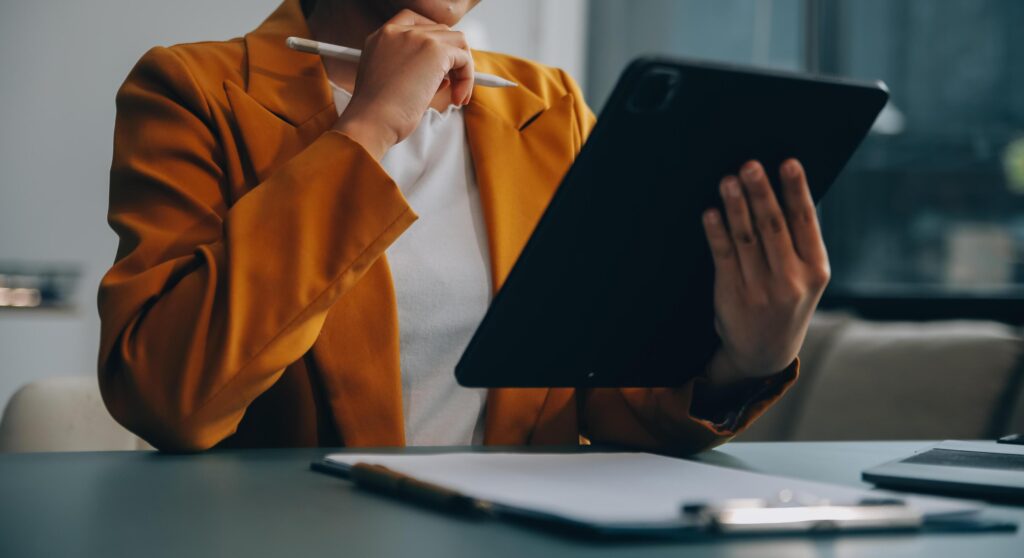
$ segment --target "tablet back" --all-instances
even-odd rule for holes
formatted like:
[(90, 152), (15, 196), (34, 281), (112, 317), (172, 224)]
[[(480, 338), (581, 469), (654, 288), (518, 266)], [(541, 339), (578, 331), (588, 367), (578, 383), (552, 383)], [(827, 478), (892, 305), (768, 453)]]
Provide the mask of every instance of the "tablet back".
[(455, 369), (462, 385), (483, 387), (628, 386), (676, 386), (702, 371), (719, 344), (713, 324), (712, 285), (713, 267), (702, 230), (701, 213), (718, 203), (719, 180), (750, 159), (762, 160), (776, 185), (778, 164), (790, 156), (802, 160), (817, 200), (831, 185), (889, 98), (883, 84), (870, 84), (667, 59), (639, 59), (625, 71), (583, 149), (565, 178)]

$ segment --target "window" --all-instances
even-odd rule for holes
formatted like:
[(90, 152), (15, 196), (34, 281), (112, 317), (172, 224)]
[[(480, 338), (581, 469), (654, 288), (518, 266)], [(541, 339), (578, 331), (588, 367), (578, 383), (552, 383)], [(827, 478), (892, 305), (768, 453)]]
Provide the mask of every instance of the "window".
[(667, 0), (636, 2), (594, 0), (591, 9), (590, 61), (588, 67), (590, 99), (604, 101), (618, 73), (630, 58), (644, 52), (657, 52), (887, 81), (893, 100), (822, 205), (822, 222), (833, 265), (832, 297), (852, 300), (872, 298), (958, 300), (958, 313), (971, 301), (1024, 300), (1024, 32), (1024, 3), (1017, 0), (720, 0)]
[(1024, 286), (1024, 160), (1024, 51), (1024, 3), (1014, 0), (909, 1), (867, 0), (821, 2), (817, 31), (821, 38), (815, 58), (824, 72), (884, 79), (890, 86), (893, 100), (822, 209), (838, 285), (850, 291), (1021, 294)]

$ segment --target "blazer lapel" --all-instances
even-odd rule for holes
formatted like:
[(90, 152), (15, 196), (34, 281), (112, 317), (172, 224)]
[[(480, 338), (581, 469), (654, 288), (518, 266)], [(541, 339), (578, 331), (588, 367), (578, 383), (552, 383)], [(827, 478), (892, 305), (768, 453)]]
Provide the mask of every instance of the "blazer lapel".
[(257, 183), (266, 179), (272, 171), (293, 157), (330, 127), (336, 117), (332, 93), (319, 56), (293, 51), (285, 46), (286, 37), (293, 35), (308, 37), (309, 32), (296, 0), (287, 0), (260, 27), (245, 36), (247, 68), (245, 89), (233, 82), (224, 82), (225, 91), (238, 125), (241, 138)]
[[(472, 103), (464, 109), (467, 133), (487, 227), (494, 291), (499, 290), (575, 156), (579, 143), (572, 125), (573, 97), (565, 96), (549, 106), (526, 88), (513, 89), (475, 89)], [(572, 390), (500, 388), (488, 390), (485, 429), (485, 443), (495, 445), (528, 444), (543, 415), (546, 402), (563, 405), (571, 398)], [(495, 68), (485, 53), (475, 53), (477, 70), (502, 74), (501, 68)]]
[[(329, 311), (320, 335), (310, 354), (339, 432), (346, 447), (404, 445), (404, 426), (401, 393), (397, 311), (392, 281), (385, 258), (381, 257), (366, 273), (361, 281)], [(287, 0), (257, 29), (245, 37), (248, 65), (246, 89), (233, 82), (225, 82), (224, 87), (237, 124), (247, 176), (245, 188), (251, 188), (267, 179), (273, 171), (295, 156), (327, 130), (337, 118), (332, 92), (319, 57), (293, 51), (284, 46), (287, 36), (309, 37), (309, 32), (296, 0)]]
[(293, 36), (312, 38), (297, 0), (287, 0), (255, 30), (244, 37), (248, 57), (247, 90), (261, 105), (295, 126), (299, 126), (328, 106), (333, 106), (333, 97), (319, 56), (294, 51), (285, 46), (286, 37)]
[(246, 180), (249, 186), (263, 182), (278, 168), (300, 152), (328, 129), (337, 117), (333, 103), (326, 107), (298, 126), (292, 124), (272, 112), (234, 82), (224, 82), (224, 88), (238, 127), (242, 150), (247, 156), (248, 171), (252, 178)]

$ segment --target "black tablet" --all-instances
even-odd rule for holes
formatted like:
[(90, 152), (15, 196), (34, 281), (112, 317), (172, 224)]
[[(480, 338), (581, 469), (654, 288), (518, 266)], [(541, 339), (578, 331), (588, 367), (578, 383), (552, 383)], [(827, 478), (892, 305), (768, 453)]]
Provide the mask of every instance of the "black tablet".
[(592, 387), (675, 386), (702, 372), (720, 343), (713, 325), (713, 266), (700, 221), (704, 209), (720, 204), (718, 185), (724, 175), (736, 173), (746, 160), (760, 159), (777, 187), (779, 164), (791, 156), (803, 162), (816, 200), (821, 198), (859, 145), (889, 97), (884, 85), (675, 59), (645, 58), (633, 62), (622, 75), (593, 132), (566, 176), (454, 370), (460, 385), (475, 387)]

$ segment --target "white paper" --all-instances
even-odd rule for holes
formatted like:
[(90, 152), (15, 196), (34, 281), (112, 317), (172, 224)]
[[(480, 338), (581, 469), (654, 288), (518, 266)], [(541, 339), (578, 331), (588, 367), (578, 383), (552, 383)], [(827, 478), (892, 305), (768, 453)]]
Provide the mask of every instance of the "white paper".
[[(678, 522), (683, 502), (717, 502), (725, 499), (756, 498), (775, 501), (782, 490), (790, 491), (802, 500), (826, 499), (836, 504), (854, 503), (865, 497), (878, 497), (892, 494), (750, 472), (644, 453), (524, 454), (502, 453), (464, 453), (400, 455), (339, 453), (327, 456), (329, 460), (350, 465), (357, 463), (377, 464), (420, 480), (449, 488), (478, 499), (553, 514), (579, 521), (603, 524), (657, 524)], [(926, 515), (972, 512), (981, 509), (976, 503), (940, 498), (899, 496)]]

